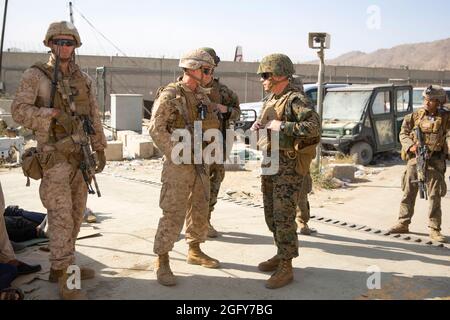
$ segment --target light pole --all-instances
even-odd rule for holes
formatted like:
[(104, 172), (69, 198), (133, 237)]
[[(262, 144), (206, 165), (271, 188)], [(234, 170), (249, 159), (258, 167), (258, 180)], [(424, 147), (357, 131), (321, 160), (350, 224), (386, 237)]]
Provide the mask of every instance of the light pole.
[[(319, 115), (320, 119), (320, 123), (322, 123), (323, 113), (324, 86), (325, 66), (325, 49), (330, 49), (330, 42), (331, 38), (329, 34), (325, 33), (316, 33), (309, 33), (309, 47), (313, 49), (318, 49), (319, 63), (318, 85), (317, 94), (317, 111)], [(320, 172), (321, 166), (321, 143), (319, 143), (317, 152), (316, 161), (318, 172)]]
[(8, 4), (8, 0), (5, 0), (4, 12), (3, 23), (1, 39), (0, 50), (0, 93), (4, 93), (3, 73), (2, 67), (3, 57), (3, 51), (4, 39), (6, 23), (7, 13)]

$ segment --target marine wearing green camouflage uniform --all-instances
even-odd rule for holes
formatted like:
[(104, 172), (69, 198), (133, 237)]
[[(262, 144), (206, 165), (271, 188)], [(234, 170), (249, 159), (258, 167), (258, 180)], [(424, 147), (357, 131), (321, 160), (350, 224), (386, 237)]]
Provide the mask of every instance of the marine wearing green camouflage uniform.
[(273, 233), (278, 255), (258, 266), (261, 271), (276, 271), (267, 282), (266, 287), (273, 289), (281, 287), (293, 281), (292, 264), (292, 259), (298, 256), (298, 245), (297, 226), (295, 221), (296, 215), (296, 208), (299, 201), (303, 183), (308, 172), (312, 160), (315, 156), (316, 146), (320, 139), (321, 126), (318, 114), (311, 108), (308, 100), (296, 86), (292, 85), (291, 78), (295, 71), (292, 63), (288, 56), (278, 54), (274, 54), (262, 59), (258, 72), (263, 78), (267, 78), (276, 85), (284, 80), (277, 81), (274, 77), (286, 77), (289, 81), (283, 91), (278, 94), (272, 93), (266, 100), (258, 122), (264, 126), (266, 121), (281, 121), (279, 137), (279, 171), (273, 175), (262, 176), (262, 190), (263, 194), (265, 219), (269, 229)]

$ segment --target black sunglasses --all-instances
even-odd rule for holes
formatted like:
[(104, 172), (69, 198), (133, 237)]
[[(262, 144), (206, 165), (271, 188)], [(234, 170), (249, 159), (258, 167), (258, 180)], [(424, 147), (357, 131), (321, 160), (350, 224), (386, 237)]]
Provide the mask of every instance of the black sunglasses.
[(267, 80), (271, 78), (273, 74), (268, 72), (264, 73), (260, 74), (260, 75), (263, 80)]
[(76, 41), (75, 40), (63, 39), (54, 39), (52, 40), (53, 44), (54, 44), (58, 46), (63, 46), (72, 47), (76, 45)]
[(203, 74), (208, 75), (212, 74), (212, 69), (202, 69)]

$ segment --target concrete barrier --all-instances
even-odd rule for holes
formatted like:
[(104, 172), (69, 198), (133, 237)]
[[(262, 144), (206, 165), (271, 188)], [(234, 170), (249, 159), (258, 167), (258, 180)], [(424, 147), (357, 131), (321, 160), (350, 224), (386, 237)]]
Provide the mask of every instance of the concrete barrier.
[(107, 143), (107, 147), (105, 150), (106, 160), (109, 161), (122, 161), (123, 159), (123, 143), (120, 141), (108, 141)]

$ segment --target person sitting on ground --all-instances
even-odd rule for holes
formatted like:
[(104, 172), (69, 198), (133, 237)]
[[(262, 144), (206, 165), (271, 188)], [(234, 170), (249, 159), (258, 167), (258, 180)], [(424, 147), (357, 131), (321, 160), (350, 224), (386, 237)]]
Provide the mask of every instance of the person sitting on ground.
[(8, 236), (3, 215), (5, 206), (4, 203), (5, 203), (2, 189), (0, 184), (0, 264), (7, 264), (13, 266), (17, 268), (17, 275), (24, 275), (38, 272), (42, 269), (40, 265), (29, 265), (21, 261), (17, 260)]
[(47, 224), (46, 215), (38, 212), (33, 212), (22, 209), (17, 206), (8, 206), (5, 210), (4, 216), (5, 220), (6, 227), (10, 241), (17, 242), (21, 242), (28, 241), (33, 239), (42, 238), (47, 238), (47, 232), (46, 228)]

